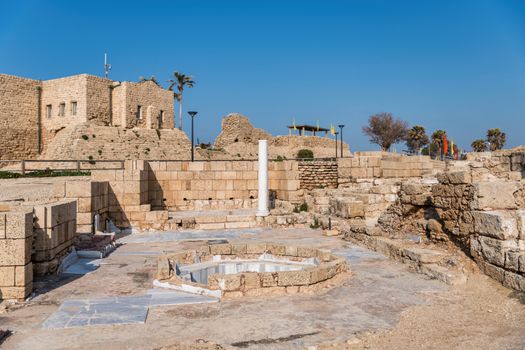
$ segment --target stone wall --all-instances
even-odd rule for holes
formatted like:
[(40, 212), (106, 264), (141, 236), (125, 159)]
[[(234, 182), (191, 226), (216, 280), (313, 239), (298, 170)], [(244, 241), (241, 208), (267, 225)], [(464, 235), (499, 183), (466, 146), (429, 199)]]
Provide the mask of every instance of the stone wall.
[(0, 136), (0, 159), (27, 159), (35, 157), (38, 153), (38, 131), (37, 127), (38, 119), (38, 88), (42, 87), (39, 81), (0, 74)]
[[(114, 88), (113, 115), (114, 125), (128, 128), (139, 127), (150, 129), (170, 129), (174, 128), (174, 97), (173, 92), (164, 89), (151, 81), (138, 82), (140, 83), (125, 82)], [(138, 106), (141, 106), (141, 117), (138, 119)], [(163, 115), (161, 123), (159, 120), (161, 110)]]
[(130, 129), (118, 127), (111, 127), (99, 126), (86, 123), (66, 128), (60, 131), (49, 145), (40, 159), (102, 160), (143, 159), (189, 159), (191, 152), (191, 143), (184, 132), (177, 129), (163, 129), (159, 130), (149, 129)]
[(299, 161), (298, 168), (300, 180), (300, 188), (310, 190), (318, 188), (337, 188), (338, 184), (338, 177), (337, 162), (328, 160), (314, 160), (310, 161)]
[(405, 178), (431, 176), (443, 170), (446, 167), (444, 162), (432, 160), (426, 156), (406, 156), (380, 152), (369, 152), (363, 155), (357, 154), (352, 157), (337, 159), (338, 165), (339, 186), (345, 186), (350, 183), (365, 179), (384, 178), (382, 179), (395, 178)]
[(77, 201), (64, 201), (34, 206), (35, 219), (34, 226), (35, 243), (34, 246), (34, 253), (31, 259), (34, 265), (35, 274), (41, 275), (56, 272), (60, 259), (68, 253), (71, 246), (73, 246), (76, 235)]
[[(112, 90), (110, 90), (110, 85), (116, 84), (111, 80), (90, 75), (85, 75), (86, 83), (86, 121), (90, 122), (96, 125), (101, 125), (106, 126), (111, 125), (110, 114), (110, 99), (109, 95)], [(115, 101), (115, 96), (111, 98)]]
[[(104, 231), (106, 228), (106, 219), (109, 219), (109, 183), (96, 181), (67, 181), (63, 183), (57, 183), (54, 187), (54, 197), (60, 200), (73, 201), (77, 201), (76, 228), (76, 234), (84, 234), (95, 233), (95, 231)], [(94, 215), (99, 214), (99, 227), (94, 227)]]
[(32, 291), (33, 271), (33, 265), (31, 261), (31, 253), (33, 238), (33, 215), (32, 211), (23, 209), (18, 211), (0, 212), (0, 300), (5, 299), (22, 299), (29, 295)]
[[(257, 179), (257, 161), (177, 162), (148, 162), (151, 170), (149, 180), (150, 203), (155, 206), (164, 206), (168, 208), (191, 209), (199, 209), (194, 206), (196, 201), (238, 201), (238, 207), (251, 207), (257, 197), (258, 184)], [(299, 183), (296, 163), (291, 161), (269, 163), (269, 189), (276, 191), (278, 199), (297, 201), (298, 197)]]

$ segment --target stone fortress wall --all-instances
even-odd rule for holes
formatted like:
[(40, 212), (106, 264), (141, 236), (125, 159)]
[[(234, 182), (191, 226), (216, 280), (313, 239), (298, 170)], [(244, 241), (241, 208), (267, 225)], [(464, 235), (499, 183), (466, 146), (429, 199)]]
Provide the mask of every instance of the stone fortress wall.
[[(136, 83), (128, 82), (121, 83), (85, 74), (43, 81), (39, 81), (6, 75), (0, 75), (0, 129), (3, 133), (0, 159), (33, 159), (43, 150), (50, 148), (49, 156), (64, 150), (64, 143), (52, 144), (57, 137), (68, 138), (76, 135), (70, 131), (79, 125), (108, 126), (118, 126), (122, 128), (174, 129), (174, 100), (172, 92), (164, 89), (150, 81)], [(71, 144), (79, 140), (69, 138)], [(180, 146), (178, 142), (171, 146)], [(140, 105), (141, 113), (137, 113)]]
[(39, 97), (40, 81), (16, 77), (8, 75), (0, 74), (0, 136), (0, 159), (26, 159), (35, 157), (38, 153), (38, 130), (37, 126), (38, 120)]

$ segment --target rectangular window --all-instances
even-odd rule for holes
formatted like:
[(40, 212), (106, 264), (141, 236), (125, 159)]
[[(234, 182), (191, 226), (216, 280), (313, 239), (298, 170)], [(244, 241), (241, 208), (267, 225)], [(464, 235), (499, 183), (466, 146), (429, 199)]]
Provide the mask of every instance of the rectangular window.
[(59, 104), (59, 113), (58, 115), (63, 117), (64, 115), (65, 117), (65, 102), (64, 104), (63, 102)]
[(52, 116), (52, 105), (46, 105), (46, 112), (47, 118), (51, 118)]
[(76, 101), (72, 101), (71, 104), (71, 114), (72, 116), (76, 116), (77, 114), (77, 103)]
[(162, 124), (163, 124), (164, 120), (164, 111), (162, 110), (160, 110), (159, 115), (159, 129)]
[(138, 105), (137, 109), (136, 118), (136, 119), (140, 119), (138, 120), (142, 119), (142, 106)]

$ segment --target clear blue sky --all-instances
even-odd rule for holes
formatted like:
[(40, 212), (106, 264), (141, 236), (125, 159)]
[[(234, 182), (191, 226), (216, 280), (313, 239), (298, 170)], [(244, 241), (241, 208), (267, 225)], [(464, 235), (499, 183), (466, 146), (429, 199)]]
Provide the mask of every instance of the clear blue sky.
[[(387, 111), (413, 124), (423, 124), (429, 132), (439, 128), (445, 129), (461, 148), (468, 148), (472, 139), (484, 137), (487, 128), (500, 127), (507, 133), (508, 147), (525, 143), (525, 1), (444, 0), (276, 1), (270, 0), (202, 1), (20, 1), (0, 2), (0, 72), (38, 79), (47, 79), (81, 73), (103, 75), (103, 53), (108, 52), (113, 68), (110, 78), (135, 81), (141, 76), (155, 76), (164, 83), (175, 69), (194, 75), (197, 85), (185, 94), (185, 110), (198, 110), (197, 135), (201, 141), (213, 141), (220, 129), (221, 117), (232, 111), (246, 114), (255, 126), (264, 128), (275, 134), (287, 134), (286, 126), (294, 116), (297, 122), (315, 123), (318, 118), (324, 127), (332, 123), (346, 123), (344, 138), (355, 150), (376, 149), (360, 131), (370, 114)], [(189, 118), (185, 115), (185, 130), (189, 125)]]

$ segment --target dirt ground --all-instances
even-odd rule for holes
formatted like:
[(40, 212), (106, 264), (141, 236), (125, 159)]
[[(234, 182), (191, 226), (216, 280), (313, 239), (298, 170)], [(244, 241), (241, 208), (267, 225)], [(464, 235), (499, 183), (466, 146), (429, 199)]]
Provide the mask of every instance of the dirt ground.
[[(525, 349), (525, 296), (501, 286), (487, 277), (477, 274), (471, 275), (465, 285), (452, 287), (412, 272), (406, 266), (387, 259), (381, 255), (343, 241), (336, 237), (323, 237), (319, 231), (309, 229), (261, 230), (248, 231), (135, 234), (120, 239), (122, 245), (104, 261), (98, 270), (85, 276), (64, 278), (51, 276), (36, 283), (38, 295), (29, 302), (10, 306), (0, 312), (0, 329), (8, 329), (14, 332), (1, 346), (7, 349), (81, 349), (102, 347), (106, 349), (169, 349), (173, 350), (202, 349), (494, 349)], [(347, 258), (352, 274), (343, 283), (317, 295), (300, 294), (277, 297), (245, 298), (205, 304), (166, 306), (150, 308), (144, 324), (90, 326), (60, 329), (44, 329), (41, 324), (56, 311), (63, 300), (112, 296), (141, 295), (151, 288), (158, 255), (197, 246), (208, 239), (222, 239), (233, 241), (270, 241), (328, 248)]]

